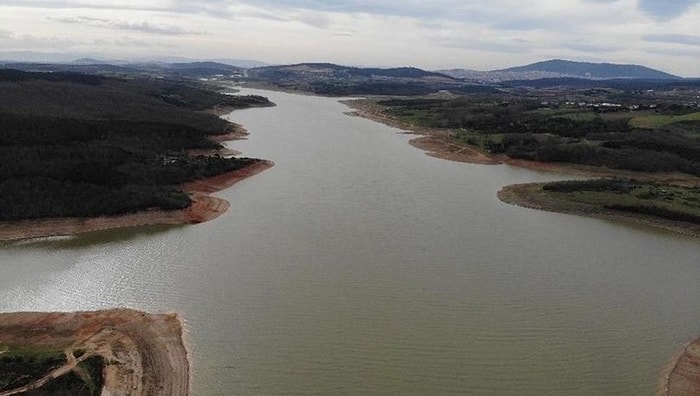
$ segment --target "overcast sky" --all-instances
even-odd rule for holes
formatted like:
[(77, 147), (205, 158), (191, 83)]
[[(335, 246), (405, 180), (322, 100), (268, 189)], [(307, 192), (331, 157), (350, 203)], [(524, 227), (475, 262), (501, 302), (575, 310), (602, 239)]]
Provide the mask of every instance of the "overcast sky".
[(685, 76), (700, 76), (700, 0), (488, 0), (484, 1), (454, 0), (421, 1), (415, 0), (255, 0), (0, 0), (0, 51), (33, 51), (78, 54), (99, 54), (114, 58), (177, 56), (199, 58), (224, 58), (253, 59), (271, 63), (292, 63), (310, 61), (325, 61), (353, 65), (382, 66), (415, 66), (428, 69), (449, 68), (491, 69), (519, 65), (552, 58), (641, 64)]

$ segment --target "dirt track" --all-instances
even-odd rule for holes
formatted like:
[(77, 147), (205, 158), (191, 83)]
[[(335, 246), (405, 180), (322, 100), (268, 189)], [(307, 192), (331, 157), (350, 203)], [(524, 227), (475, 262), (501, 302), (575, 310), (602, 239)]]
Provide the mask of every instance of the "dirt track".
[(68, 373), (77, 361), (72, 352), (80, 349), (87, 351), (77, 360), (100, 354), (109, 364), (105, 365), (103, 395), (164, 396), (178, 396), (187, 395), (189, 391), (189, 367), (186, 350), (183, 344), (181, 324), (176, 314), (153, 315), (126, 309), (117, 309), (104, 311), (67, 313), (0, 313), (0, 343), (9, 346), (30, 346), (37, 348), (61, 349), (66, 351), (68, 363), (53, 374)]

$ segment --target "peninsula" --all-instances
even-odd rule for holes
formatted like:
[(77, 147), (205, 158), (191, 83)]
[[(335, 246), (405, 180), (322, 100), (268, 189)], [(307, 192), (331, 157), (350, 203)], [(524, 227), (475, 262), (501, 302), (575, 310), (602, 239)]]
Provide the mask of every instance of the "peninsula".
[(680, 90), (680, 85), (658, 91), (604, 88), (596, 89), (561, 86), (549, 88), (502, 87), (499, 91), (458, 95), (447, 91), (419, 97), (375, 97), (343, 101), (354, 110), (350, 113), (418, 134), (409, 144), (426, 151), (428, 155), (448, 160), (480, 164), (504, 164), (585, 177), (600, 177), (610, 179), (598, 182), (566, 185), (567, 192), (556, 191), (562, 184), (532, 184), (506, 187), (497, 195), (505, 202), (531, 208), (634, 222), (694, 236), (700, 236), (700, 110), (694, 93), (695, 82)]
[(264, 97), (225, 95), (192, 80), (155, 79), (139, 76), (118, 78), (63, 72), (26, 72), (14, 70), (0, 70), (0, 211), (0, 242), (45, 236), (63, 235), (114, 228), (158, 224), (182, 224), (206, 221), (216, 217), (228, 208), (228, 202), (208, 195), (272, 166), (270, 161), (235, 157), (221, 146), (221, 142), (246, 137), (245, 129), (218, 117), (235, 109), (273, 105)]

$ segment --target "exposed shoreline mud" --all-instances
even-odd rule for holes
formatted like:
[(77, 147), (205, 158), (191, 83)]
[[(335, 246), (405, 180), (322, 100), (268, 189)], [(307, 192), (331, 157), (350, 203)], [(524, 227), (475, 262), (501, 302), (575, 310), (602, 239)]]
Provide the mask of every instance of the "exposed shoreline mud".
[[(93, 356), (101, 356), (106, 363), (103, 370), (104, 387), (102, 395), (143, 395), (184, 396), (189, 394), (189, 366), (186, 349), (183, 340), (183, 328), (178, 314), (149, 314), (128, 309), (114, 309), (102, 311), (65, 313), (16, 312), (0, 314), (0, 343), (6, 347), (14, 347), (64, 351), (67, 360), (63, 366), (21, 388), (42, 385), (75, 369), (79, 362)], [(23, 389), (19, 388), (0, 393), (1, 394), (14, 394)]]
[(659, 396), (669, 396), (674, 395), (678, 396), (685, 395), (696, 395), (700, 394), (700, 337), (684, 346), (682, 350), (672, 359), (662, 373), (658, 391)]

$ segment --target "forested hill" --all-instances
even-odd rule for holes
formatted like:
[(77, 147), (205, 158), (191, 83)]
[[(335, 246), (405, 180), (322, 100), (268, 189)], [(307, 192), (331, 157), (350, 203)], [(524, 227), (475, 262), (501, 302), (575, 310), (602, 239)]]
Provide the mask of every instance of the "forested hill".
[(188, 156), (186, 150), (198, 148), (217, 148), (217, 144), (208, 139), (208, 135), (226, 133), (229, 127), (227, 122), (216, 116), (202, 111), (215, 106), (235, 108), (272, 105), (267, 99), (259, 96), (230, 96), (211, 91), (187, 82), (158, 79), (117, 79), (69, 73), (31, 73), (0, 69), (0, 220), (51, 217), (78, 217), (126, 213), (151, 208), (172, 209), (183, 208), (190, 204), (189, 196), (177, 189), (179, 183), (236, 169), (248, 164), (251, 160)]
[(364, 68), (345, 66), (327, 63), (303, 63), (293, 65), (271, 66), (255, 68), (247, 70), (247, 76), (250, 81), (266, 84), (287, 89), (306, 91), (327, 95), (378, 94), (405, 95), (414, 95), (425, 94), (449, 87), (456, 87), (463, 84), (459, 81), (442, 73), (431, 72), (412, 67), (386, 68)]
[(680, 79), (680, 77), (644, 66), (628, 64), (594, 63), (586, 62), (579, 62), (557, 59), (534, 63), (528, 65), (498, 70), (495, 72), (508, 72), (512, 73), (533, 72), (543, 72), (560, 74), (561, 76), (605, 79), (620, 78), (668, 80), (669, 79)]

